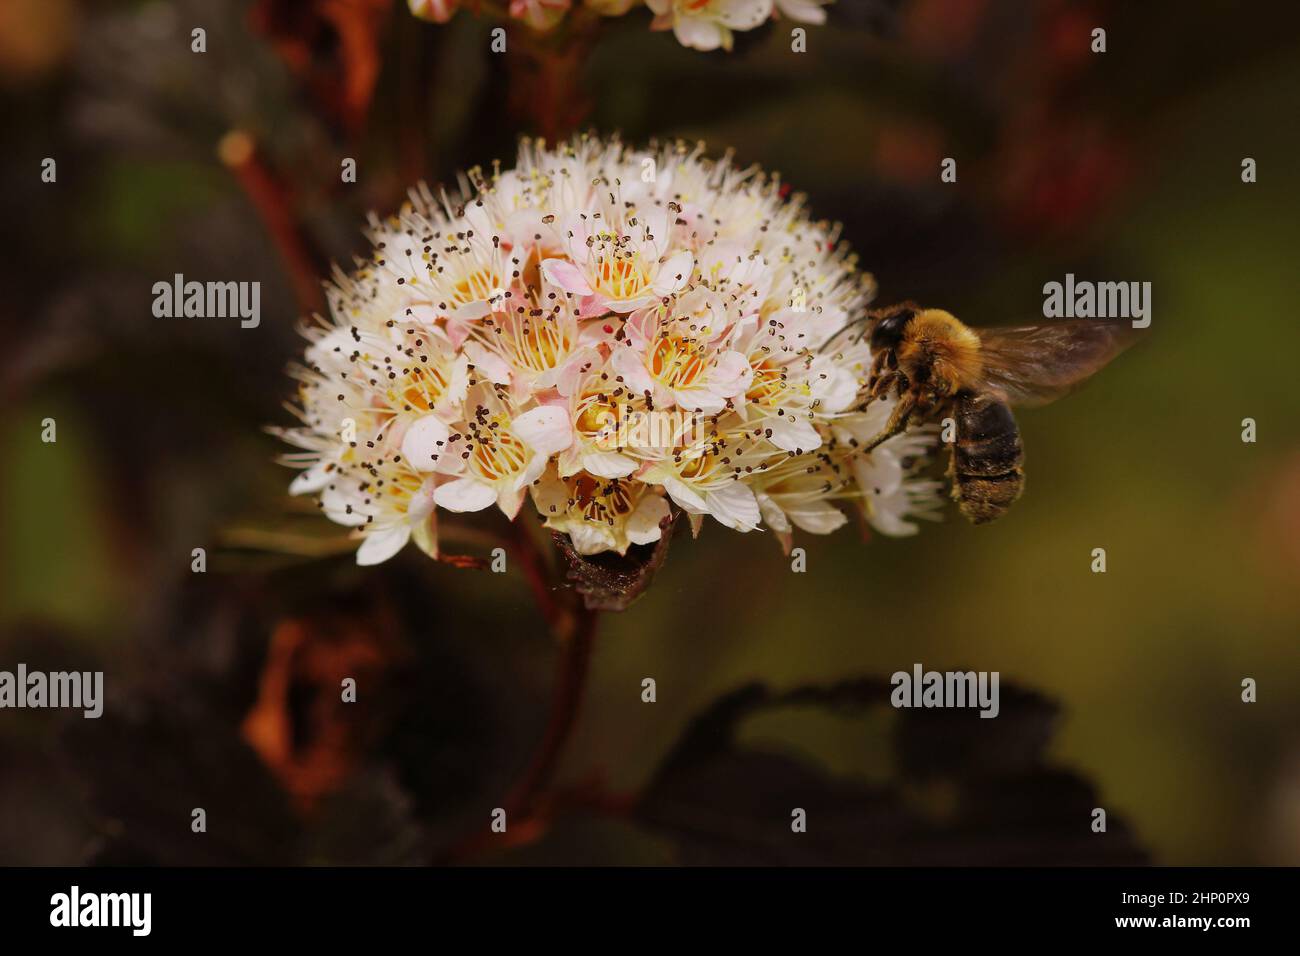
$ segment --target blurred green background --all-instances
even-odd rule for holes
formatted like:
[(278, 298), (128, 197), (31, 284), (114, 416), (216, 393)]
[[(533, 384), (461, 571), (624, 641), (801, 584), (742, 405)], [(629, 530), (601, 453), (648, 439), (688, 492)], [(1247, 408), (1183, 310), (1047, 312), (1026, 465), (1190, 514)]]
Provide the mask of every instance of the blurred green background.
[[(1300, 34), (1281, 17), (1224, 3), (838, 2), (796, 55), (782, 23), (739, 38), (735, 53), (700, 55), (649, 29), (644, 10), (604, 24), (565, 89), (591, 127), (636, 141), (680, 135), (782, 172), (819, 215), (839, 221), (888, 302), (906, 298), (949, 309), (974, 325), (1034, 321), (1045, 283), (1065, 276), (1153, 282), (1153, 324), (1144, 342), (1060, 405), (1022, 413), (1028, 491), (1004, 521), (975, 529), (951, 515), (908, 539), (803, 536), (809, 571), (794, 575), (771, 536), (708, 528), (696, 542), (680, 531), (657, 581), (633, 609), (602, 621), (586, 700), (559, 778), (577, 792), (636, 794), (696, 716), (734, 688), (756, 680), (777, 690), (925, 667), (993, 670), (1058, 707), (1041, 761), (1077, 773), (1157, 864), (1300, 864), (1300, 422), (1296, 414), (1300, 126)], [(545, 714), (554, 652), (521, 580), (433, 564), (413, 553), (380, 572), (250, 545), (249, 529), (323, 543), (336, 529), (291, 507), (266, 423), (282, 423), (302, 299), (255, 187), (218, 161), (215, 144), (231, 129), (248, 130), (315, 263), (360, 253), (365, 210), (390, 211), (414, 179), (450, 180), (461, 166), (511, 157), (515, 136), (565, 122), (519, 91), (532, 78), (527, 54), (489, 55), (486, 22), (464, 14), (440, 28), (381, 2), (356, 2), (355, 18), (330, 19), (313, 4), (4, 2), (0, 102), (6, 128), (0, 208), (14, 243), (4, 260), (3, 430), (0, 459), (0, 665), (101, 667), (131, 720), (122, 732), (64, 725), (48, 714), (0, 714), (0, 863), (92, 860), (418, 862), (486, 812), (534, 747)], [(312, 619), (328, 633), (334, 607), (367, 634), (397, 635), (370, 734), (297, 738), (299, 762), (249, 746), (244, 716), (265, 702), (269, 649), (286, 620)], [(924, 803), (898, 776), (897, 715), (778, 704), (742, 722), (740, 744)], [(535, 839), (487, 862), (669, 862), (685, 856), (675, 838), (581, 799)], [(177, 792), (178, 834), (188, 833), (188, 792), (208, 773), (241, 784), (232, 804), (255, 817), (228, 855), (196, 858), (153, 805), (117, 779), (125, 765)], [(149, 287), (173, 274), (263, 281), (263, 326), (153, 319)], [(195, 728), (187, 743), (155, 734), (149, 713)], [(340, 156), (358, 157), (357, 186), (335, 183)], [(321, 720), (319, 706), (288, 700), (295, 725)], [(178, 749), (199, 751), (193, 772), (170, 780)], [(209, 54), (188, 52), (190, 24), (209, 29)], [(956, 862), (1006, 862), (995, 841)], [(204, 581), (189, 573), (191, 547), (213, 556)], [(491, 521), (468, 531), (465, 551), (483, 553)], [(1084, 849), (1035, 856), (1035, 862), (1089, 862)], [(38, 182), (43, 156), (59, 157), (58, 185)], [(958, 183), (939, 183), (938, 161), (957, 157)], [(1088, 52), (1092, 27), (1108, 29), (1106, 54)], [(58, 444), (39, 441), (43, 418), (57, 419)], [(1258, 183), (1241, 182), (1242, 157), (1258, 160)], [(988, 825), (991, 837), (1016, 830), (1015, 813)], [(642, 678), (657, 679), (658, 703), (641, 703)], [(1107, 574), (1089, 571), (1095, 547), (1107, 549)], [(1258, 703), (1240, 701), (1244, 677), (1258, 681)], [(262, 845), (294, 832), (287, 858)], [(1257, 421), (1258, 442), (1242, 443), (1242, 419)], [(922, 862), (904, 844), (884, 862)], [(373, 92), (347, 98), (373, 67)]]

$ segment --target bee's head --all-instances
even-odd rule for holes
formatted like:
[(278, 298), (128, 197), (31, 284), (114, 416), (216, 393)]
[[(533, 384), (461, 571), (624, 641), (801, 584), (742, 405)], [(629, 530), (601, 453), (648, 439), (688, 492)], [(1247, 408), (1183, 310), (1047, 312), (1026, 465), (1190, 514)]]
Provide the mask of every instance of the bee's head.
[(873, 352), (895, 349), (900, 342), (908, 324), (916, 314), (916, 309), (910, 305), (895, 306), (883, 314), (872, 327), (869, 342)]

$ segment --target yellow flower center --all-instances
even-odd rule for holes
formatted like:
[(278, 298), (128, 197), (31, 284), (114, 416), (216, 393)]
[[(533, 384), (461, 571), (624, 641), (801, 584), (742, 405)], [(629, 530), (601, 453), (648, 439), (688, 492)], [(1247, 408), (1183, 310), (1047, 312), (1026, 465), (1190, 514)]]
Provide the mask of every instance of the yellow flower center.
[(506, 421), (502, 416), (493, 420), (497, 428), (486, 427), (479, 429), (472, 440), (473, 446), (470, 467), (482, 478), (491, 482), (516, 474), (523, 469), (527, 456), (526, 448), (515, 436), (506, 429)]
[(400, 389), (389, 389), (388, 396), (390, 406), (400, 406), (404, 403), (422, 411), (429, 411), (439, 400), (449, 384), (449, 378), (441, 363), (423, 363), (412, 369)]
[(483, 268), (465, 276), (453, 284), (453, 300), (457, 306), (472, 302), (490, 299), (500, 291), (502, 283), (498, 275), (491, 269)]
[(573, 495), (577, 506), (585, 519), (613, 526), (617, 519), (624, 517), (635, 509), (631, 486), (627, 482), (616, 480), (603, 481), (584, 474), (576, 479), (573, 486)]
[(695, 344), (690, 340), (665, 334), (658, 340), (648, 358), (648, 369), (652, 376), (669, 388), (687, 388), (702, 380), (706, 368), (702, 347)]

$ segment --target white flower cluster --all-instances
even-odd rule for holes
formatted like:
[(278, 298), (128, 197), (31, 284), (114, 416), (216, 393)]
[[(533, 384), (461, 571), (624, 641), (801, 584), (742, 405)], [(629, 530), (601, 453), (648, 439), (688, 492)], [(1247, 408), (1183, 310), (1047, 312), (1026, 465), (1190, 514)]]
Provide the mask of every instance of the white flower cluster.
[(455, 196), (418, 189), (397, 217), (371, 223), (372, 256), (329, 288), (330, 317), (309, 325), (305, 364), (297, 368), (301, 426), (281, 433), (300, 450), (285, 459), (303, 469), (290, 491), (315, 494), (329, 519), (357, 529), (359, 564), (382, 562), (413, 540), (431, 556), (437, 553), (437, 514), (497, 507), (512, 520), (529, 494), (547, 526), (567, 534), (580, 554), (617, 551), (658, 540), (671, 502), (690, 515), (697, 533), (704, 515), (744, 533), (766, 525), (788, 549), (792, 528), (826, 534), (848, 521), (837, 503), (859, 508), (874, 528), (891, 535), (911, 532), (907, 517), (933, 509), (938, 483), (911, 478), (910, 462), (930, 451), (931, 435), (903, 433), (865, 455), (859, 448), (884, 425), (892, 403), (882, 400), (859, 412), (872, 355), (860, 336), (835, 334), (863, 314), (873, 287), (831, 225), (809, 220), (801, 198), (756, 168), (740, 169), (679, 142), (645, 152), (593, 136), (556, 146), (524, 141), (514, 170), (470, 170)]
[[(797, 22), (816, 24), (825, 23), (826, 15), (823, 7), (832, 0), (644, 0), (654, 15), (652, 29), (671, 29), (682, 45), (703, 51), (732, 48), (733, 32), (750, 30), (779, 14)], [(643, 0), (508, 0), (501, 0), (505, 13), (538, 31), (548, 31), (559, 25), (575, 6), (581, 5), (603, 16), (620, 16), (641, 5)], [(417, 17), (439, 23), (447, 22), (461, 6), (463, 0), (408, 0), (410, 10)]]

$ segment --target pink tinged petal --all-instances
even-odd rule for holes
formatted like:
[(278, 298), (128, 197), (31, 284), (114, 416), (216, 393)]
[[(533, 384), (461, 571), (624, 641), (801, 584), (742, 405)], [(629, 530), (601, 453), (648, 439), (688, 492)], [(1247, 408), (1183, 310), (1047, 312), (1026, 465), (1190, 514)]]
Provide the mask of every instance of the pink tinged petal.
[(570, 396), (577, 388), (581, 378), (601, 361), (600, 353), (595, 348), (583, 348), (571, 355), (554, 373), (554, 384), (560, 396)]
[(590, 296), (595, 292), (580, 270), (572, 263), (565, 260), (550, 258), (542, 261), (541, 266), (543, 274), (548, 281), (567, 292), (585, 296)]
[(661, 264), (652, 286), (656, 294), (660, 296), (667, 295), (684, 287), (689, 281), (694, 268), (694, 256), (688, 251), (680, 251)]
[(541, 406), (516, 417), (510, 424), (510, 428), (518, 438), (542, 456), (548, 457), (569, 447), (573, 441), (573, 431), (567, 407)]
[(758, 528), (761, 518), (760, 509), (754, 493), (749, 487), (738, 481), (733, 481), (705, 494), (708, 512), (723, 524), (736, 530), (747, 532)]
[(576, 313), (579, 319), (597, 319), (607, 317), (613, 310), (610, 300), (599, 294), (586, 295), (581, 299)]
[(434, 415), (427, 415), (418, 419), (408, 427), (401, 443), (401, 453), (408, 464), (417, 471), (428, 472), (435, 470), (437, 461), (445, 451), (450, 435), (448, 427)]
[(752, 382), (753, 369), (746, 357), (737, 351), (728, 351), (720, 354), (709, 374), (709, 388), (724, 397), (732, 397), (747, 391)]
[(622, 323), (615, 317), (610, 316), (601, 321), (584, 322), (580, 328), (578, 342), (582, 347), (597, 347), (603, 345), (613, 347), (615, 343), (614, 337)]
[(646, 308), (654, 304), (657, 300), (656, 296), (650, 295), (642, 295), (637, 297), (622, 299), (601, 299), (603, 309), (622, 315)]
[(642, 310), (638, 310), (629, 315), (623, 327), (628, 340), (634, 349), (645, 350), (651, 341), (655, 340), (659, 325), (658, 316), (660, 311), (656, 308), (648, 308)]
[(460, 513), (480, 511), (497, 502), (497, 492), (491, 485), (473, 478), (459, 478), (439, 487), (435, 495), (435, 500), (438, 506), (449, 511)]
[(490, 351), (477, 342), (470, 342), (465, 344), (464, 351), (469, 357), (471, 363), (481, 374), (494, 384), (509, 384), (511, 377), (511, 369), (509, 364), (498, 355)]
[(783, 415), (775, 415), (763, 420), (762, 426), (771, 431), (769, 439), (776, 447), (784, 451), (797, 451), (808, 452), (819, 448), (823, 442), (821, 436), (807, 419), (787, 412)]
[(366, 535), (356, 554), (357, 565), (367, 566), (380, 564), (397, 554), (409, 541), (411, 534), (410, 525), (402, 524), (391, 528), (372, 532)]
[(698, 539), (703, 526), (704, 518), (703, 514), (688, 514), (688, 520), (693, 539)]
[(469, 321), (449, 317), (445, 326), (445, 330), (449, 343), (453, 349), (458, 349), (465, 341), (472, 329)]
[(581, 456), (581, 468), (594, 476), (607, 479), (627, 477), (637, 469), (637, 462), (628, 456), (614, 452), (589, 452)]
[(655, 383), (645, 366), (642, 354), (630, 347), (621, 347), (614, 351), (611, 360), (616, 372), (623, 377), (624, 383), (635, 395), (643, 395), (646, 391), (655, 392)]

